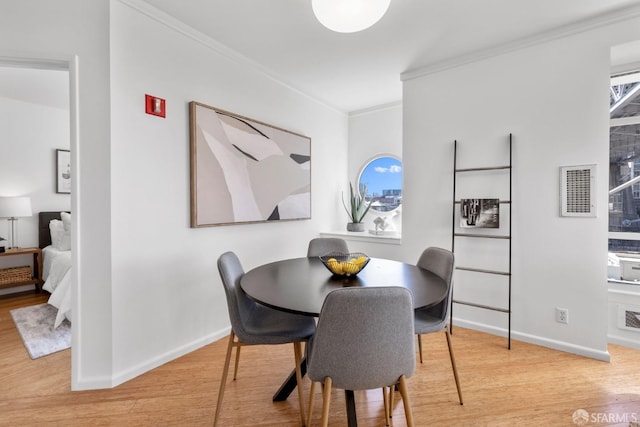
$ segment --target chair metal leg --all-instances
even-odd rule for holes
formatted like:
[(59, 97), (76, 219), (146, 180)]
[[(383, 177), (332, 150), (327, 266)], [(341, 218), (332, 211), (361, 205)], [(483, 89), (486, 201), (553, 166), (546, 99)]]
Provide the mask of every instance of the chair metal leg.
[(235, 381), (237, 377), (238, 368), (239, 364), (240, 354), (241, 346), (237, 346), (236, 349), (236, 355), (235, 360), (234, 373), (233, 380)]
[(463, 401), (461, 389), (456, 365), (452, 346), (449, 329), (445, 327), (445, 332), (448, 346), (449, 350), (450, 358), (452, 366), (457, 389), (459, 397), (460, 404), (463, 405)]
[(321, 423), (322, 427), (328, 427), (329, 409), (330, 405), (331, 395), (332, 381), (330, 377), (325, 378), (323, 393), (323, 400), (322, 419)]
[[(222, 404), (226, 381), (228, 373), (231, 355), (232, 350), (234, 346), (235, 333), (231, 331), (229, 338), (227, 351), (221, 380), (218, 397), (214, 419), (213, 427), (216, 427), (218, 422), (220, 412)], [(238, 348), (239, 351), (239, 345)]]
[(311, 427), (311, 421), (314, 403), (314, 397), (316, 382), (311, 382), (309, 397), (309, 403), (308, 408), (306, 425)]
[(419, 357), (420, 363), (423, 363), (423, 359), (422, 348), (421, 334), (417, 334), (418, 343), (419, 351)]
[(305, 415), (304, 400), (304, 396), (302, 378), (301, 370), (300, 365), (302, 357), (302, 345), (299, 341), (293, 343), (294, 349), (294, 354), (297, 386), (299, 402), (300, 414), (301, 422), (303, 427), (305, 426), (306, 419)]
[(407, 427), (413, 427), (414, 423), (412, 413), (405, 376), (403, 374), (399, 380), (399, 390), (402, 397), (405, 414), (407, 425)]

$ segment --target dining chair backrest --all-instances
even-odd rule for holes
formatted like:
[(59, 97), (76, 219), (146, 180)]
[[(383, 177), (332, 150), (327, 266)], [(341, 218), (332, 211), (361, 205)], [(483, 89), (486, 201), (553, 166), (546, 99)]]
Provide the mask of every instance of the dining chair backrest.
[[(241, 280), (244, 275), (244, 270), (236, 254), (230, 251), (222, 254), (218, 259), (217, 265), (225, 292), (227, 301), (228, 312), (232, 328), (231, 329), (214, 418), (214, 427), (218, 425), (219, 418), (231, 356), (232, 349), (236, 348), (235, 368), (233, 377), (235, 381), (237, 374), (241, 347), (247, 345), (274, 345), (292, 343), (294, 348), (295, 375), (297, 384), (302, 385), (301, 359), (302, 355), (302, 342), (307, 341), (313, 334), (315, 330), (315, 321), (312, 317), (295, 314), (273, 309), (258, 303), (248, 297), (241, 287)], [(300, 409), (300, 420), (303, 426), (305, 419), (302, 387), (298, 386), (298, 397)]]
[(403, 287), (372, 287), (370, 288), (340, 288), (328, 294), (319, 317), (316, 332), (309, 347), (308, 372), (310, 380), (320, 382), (330, 376), (334, 387), (349, 390), (367, 390), (395, 384), (401, 376), (410, 377), (415, 370), (414, 317), (411, 292)]
[(455, 259), (453, 252), (439, 247), (429, 247), (422, 252), (416, 265), (435, 274), (445, 281), (448, 289), (447, 294), (447, 298), (437, 305), (428, 309), (432, 314), (444, 320), (447, 316), (449, 307), (451, 303), (452, 293), (452, 278), (454, 269)]
[(318, 257), (332, 252), (349, 253), (348, 245), (344, 239), (338, 238), (314, 238), (309, 242), (308, 246), (307, 257)]
[(447, 286), (447, 296), (442, 302), (433, 307), (416, 309), (415, 314), (415, 330), (418, 337), (419, 353), (420, 363), (423, 362), (422, 342), (421, 337), (422, 334), (434, 333), (444, 331), (446, 337), (460, 404), (463, 405), (463, 398), (453, 350), (448, 322), (449, 310), (452, 304), (453, 284), (453, 274), (455, 263), (455, 258), (453, 252), (442, 248), (430, 247), (423, 251), (417, 263), (418, 267), (428, 270), (437, 275), (444, 280)]
[(248, 297), (240, 287), (240, 280), (244, 274), (244, 270), (239, 259), (235, 253), (229, 251), (222, 254), (218, 259), (218, 268), (226, 295), (229, 316), (232, 328), (234, 332), (241, 341), (252, 342), (251, 336), (244, 328), (245, 323), (244, 319), (249, 316), (254, 309), (256, 303)]

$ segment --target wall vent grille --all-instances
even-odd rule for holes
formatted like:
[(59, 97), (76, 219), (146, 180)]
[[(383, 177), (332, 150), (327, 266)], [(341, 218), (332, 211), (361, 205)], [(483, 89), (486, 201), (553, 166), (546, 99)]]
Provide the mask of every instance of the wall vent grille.
[(618, 305), (618, 327), (621, 329), (631, 330), (635, 332), (640, 332), (640, 307), (634, 306)]
[(576, 217), (596, 217), (595, 173), (596, 165), (587, 165), (585, 166), (570, 166), (561, 168), (561, 216)]
[(627, 310), (625, 312), (625, 326), (629, 328), (639, 329), (640, 331), (640, 312), (636, 312)]

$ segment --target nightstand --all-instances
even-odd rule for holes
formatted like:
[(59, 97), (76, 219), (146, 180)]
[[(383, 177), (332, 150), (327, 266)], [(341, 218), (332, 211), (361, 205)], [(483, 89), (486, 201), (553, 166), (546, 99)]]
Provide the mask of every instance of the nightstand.
[[(7, 252), (0, 253), (0, 257), (7, 257), (19, 255), (24, 255), (33, 254), (33, 266), (30, 270), (30, 274), (26, 277), (22, 277), (22, 274), (18, 274), (15, 280), (11, 278), (12, 271), (18, 271), (19, 267), (12, 267), (0, 269), (0, 289), (8, 288), (26, 285), (35, 284), (36, 286), (36, 293), (41, 292), (43, 283), (42, 276), (43, 257), (41, 248), (18, 248), (5, 251)], [(3, 271), (7, 278), (8, 279), (2, 280)]]

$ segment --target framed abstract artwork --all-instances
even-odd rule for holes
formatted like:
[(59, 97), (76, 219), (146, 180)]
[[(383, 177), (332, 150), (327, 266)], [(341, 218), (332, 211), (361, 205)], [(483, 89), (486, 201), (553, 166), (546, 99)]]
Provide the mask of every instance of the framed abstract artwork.
[(197, 227), (273, 221), (311, 219), (311, 138), (223, 110), (192, 101), (189, 105), (190, 117), (191, 207), (191, 227)]
[(70, 151), (68, 150), (56, 149), (56, 193), (63, 194), (70, 194), (71, 190), (71, 168)]

